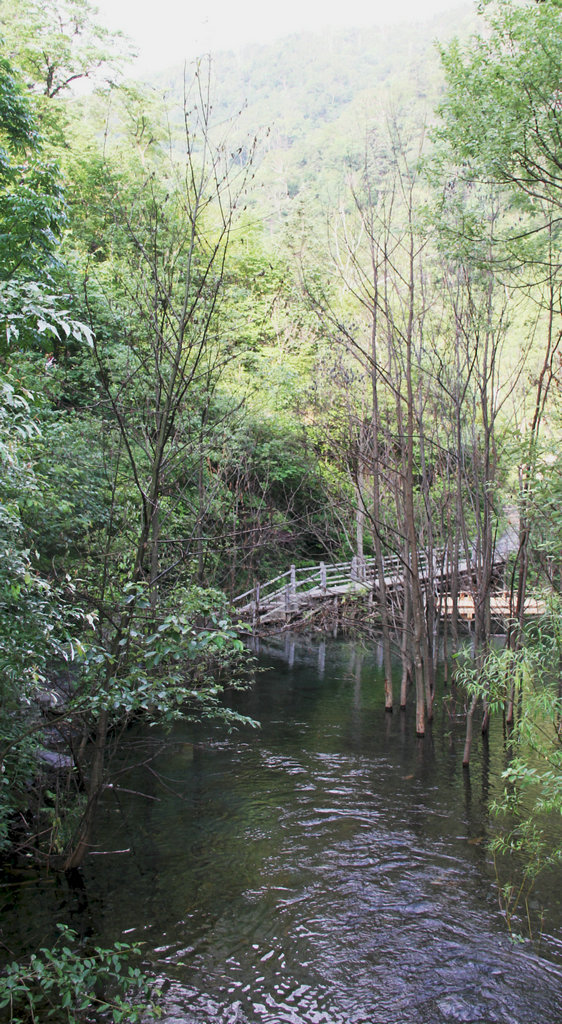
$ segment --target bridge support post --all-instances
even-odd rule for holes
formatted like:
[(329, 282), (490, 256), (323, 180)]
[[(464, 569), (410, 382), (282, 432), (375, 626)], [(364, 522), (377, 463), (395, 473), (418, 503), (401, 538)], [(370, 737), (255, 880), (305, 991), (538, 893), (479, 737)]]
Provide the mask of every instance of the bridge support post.
[(357, 556), (353, 556), (351, 562), (351, 582), (353, 583), (357, 582), (358, 578), (357, 563)]
[(290, 565), (290, 592), (291, 610), (297, 610), (297, 595), (296, 572), (296, 568), (294, 564)]
[(261, 584), (257, 583), (254, 589), (253, 614), (253, 630), (259, 622), (260, 614), (260, 585)]
[(324, 562), (320, 562), (320, 582), (321, 588), (323, 593), (326, 593), (327, 585), (327, 581), (326, 566)]

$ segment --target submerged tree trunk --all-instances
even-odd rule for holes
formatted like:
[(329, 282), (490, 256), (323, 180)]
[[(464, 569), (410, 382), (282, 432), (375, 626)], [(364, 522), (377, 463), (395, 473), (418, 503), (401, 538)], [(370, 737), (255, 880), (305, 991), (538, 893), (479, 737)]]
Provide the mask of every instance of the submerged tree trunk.
[(391, 653), (391, 640), (387, 590), (384, 565), (384, 556), (381, 538), (382, 513), (381, 490), (381, 458), (379, 434), (380, 424), (378, 389), (378, 363), (377, 340), (378, 308), (378, 273), (374, 252), (372, 252), (372, 268), (376, 300), (373, 306), (371, 326), (371, 384), (372, 406), (373, 492), (373, 529), (381, 624), (383, 647), (385, 706), (386, 712), (393, 712), (392, 658)]
[(463, 755), (463, 767), (469, 767), (473, 732), (473, 717), (478, 701), (477, 694), (472, 697), (469, 709), (467, 713), (465, 743)]
[(411, 631), (412, 633), (410, 590), (408, 578), (406, 572), (404, 573), (403, 604), (403, 620), (401, 632), (401, 644), (400, 648), (401, 658), (401, 666), (402, 670), (401, 675), (400, 706), (401, 710), (406, 710), (408, 689), (412, 679), (412, 666), (410, 650), (411, 648)]

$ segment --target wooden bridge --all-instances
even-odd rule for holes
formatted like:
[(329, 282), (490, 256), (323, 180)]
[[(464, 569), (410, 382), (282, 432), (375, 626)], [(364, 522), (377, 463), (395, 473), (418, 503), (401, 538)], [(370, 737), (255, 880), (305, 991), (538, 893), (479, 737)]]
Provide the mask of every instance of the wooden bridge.
[[(375, 602), (380, 588), (375, 559), (355, 556), (350, 561), (335, 563), (321, 563), (311, 567), (297, 568), (293, 565), (285, 572), (263, 584), (259, 583), (249, 590), (233, 599), (232, 607), (235, 614), (250, 621), (253, 627), (298, 620), (331, 597), (337, 598), (342, 595), (370, 596)], [(446, 552), (438, 551), (433, 554), (432, 566), (424, 553), (418, 554), (418, 569), (420, 581), (427, 591), (430, 580), (434, 588), (436, 600), (441, 594), (440, 609), (442, 615), (450, 614), (450, 602), (447, 598), (450, 577)], [(399, 555), (391, 555), (383, 559), (384, 584), (390, 597), (395, 596), (404, 587), (405, 563)], [(518, 549), (518, 532), (512, 523), (495, 545), (494, 567), (497, 571), (504, 566), (509, 554)], [(464, 559), (458, 562), (458, 575), (466, 580), (466, 591), (459, 600), (458, 613), (466, 619), (474, 618), (474, 605), (469, 578), (475, 565)], [(514, 614), (504, 607), (508, 596), (498, 594), (496, 598), (501, 599), (495, 615)], [(529, 607), (529, 614), (537, 613)]]

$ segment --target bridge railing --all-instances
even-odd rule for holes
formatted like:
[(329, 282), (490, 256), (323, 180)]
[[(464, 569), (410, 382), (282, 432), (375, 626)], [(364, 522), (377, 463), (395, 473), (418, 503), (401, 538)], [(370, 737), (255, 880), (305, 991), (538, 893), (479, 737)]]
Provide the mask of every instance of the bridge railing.
[[(358, 589), (369, 590), (377, 587), (378, 576), (375, 557), (355, 557), (349, 561), (334, 563), (320, 563), (314, 566), (297, 568), (293, 564), (287, 571), (264, 583), (258, 583), (252, 588), (234, 598), (232, 604), (236, 610), (260, 615), (284, 605), (287, 613), (295, 607), (300, 596), (307, 594), (316, 597)], [(402, 582), (404, 571), (403, 560), (397, 555), (390, 555), (383, 560), (385, 583), (392, 585)], [(420, 572), (427, 572), (428, 559), (420, 555), (419, 564)]]
[(299, 592), (305, 592), (316, 588), (327, 589), (334, 586), (348, 584), (353, 581), (360, 582), (373, 574), (369, 563), (375, 561), (371, 559), (365, 559), (361, 562), (355, 559), (350, 562), (332, 563), (320, 563), (314, 566), (297, 568), (293, 565), (287, 571), (264, 583), (257, 584), (249, 590), (235, 597), (231, 603), (235, 606), (241, 604), (247, 599), (255, 598), (257, 590), (262, 606), (284, 593), (288, 586), (292, 594)]
[(288, 570), (271, 580), (263, 584), (258, 584), (245, 592), (233, 598), (231, 604), (235, 606), (242, 602), (246, 598), (251, 598), (255, 595), (256, 587), (258, 585), (262, 594), (269, 588), (277, 584), (276, 591), (279, 589), (283, 589), (285, 583), (280, 581), (286, 581), (290, 578), (291, 570)]

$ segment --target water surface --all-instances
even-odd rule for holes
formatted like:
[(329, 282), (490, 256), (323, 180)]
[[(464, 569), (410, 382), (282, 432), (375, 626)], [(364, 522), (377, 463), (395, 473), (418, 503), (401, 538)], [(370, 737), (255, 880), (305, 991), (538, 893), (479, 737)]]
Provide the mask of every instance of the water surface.
[[(142, 941), (150, 970), (164, 982), (164, 1021), (168, 1024), (447, 1024), (458, 1021), (482, 1024), (562, 1024), (560, 877), (545, 878), (531, 908), (534, 941), (511, 942), (498, 903), (494, 872), (485, 844), (490, 832), (489, 799), (497, 790), (505, 756), (500, 726), (496, 726), (487, 751), (477, 742), (470, 774), (462, 770), (463, 724), (443, 712), (424, 741), (416, 738), (410, 713), (385, 715), (378, 653), (346, 642), (286, 639), (265, 644), (261, 663), (268, 667), (250, 693), (236, 697), (236, 708), (259, 720), (262, 728), (194, 733), (183, 725), (169, 738), (139, 728), (129, 732), (121, 767), (135, 759), (140, 766), (118, 776), (105, 801), (105, 815), (96, 853), (86, 862), (84, 892), (71, 894), (60, 884), (27, 887), (6, 898), (5, 921), (22, 934), (36, 926), (38, 897), (50, 914), (105, 943), (123, 936)], [(543, 935), (538, 935), (541, 906), (544, 911)], [(524, 933), (524, 916), (515, 925)]]

